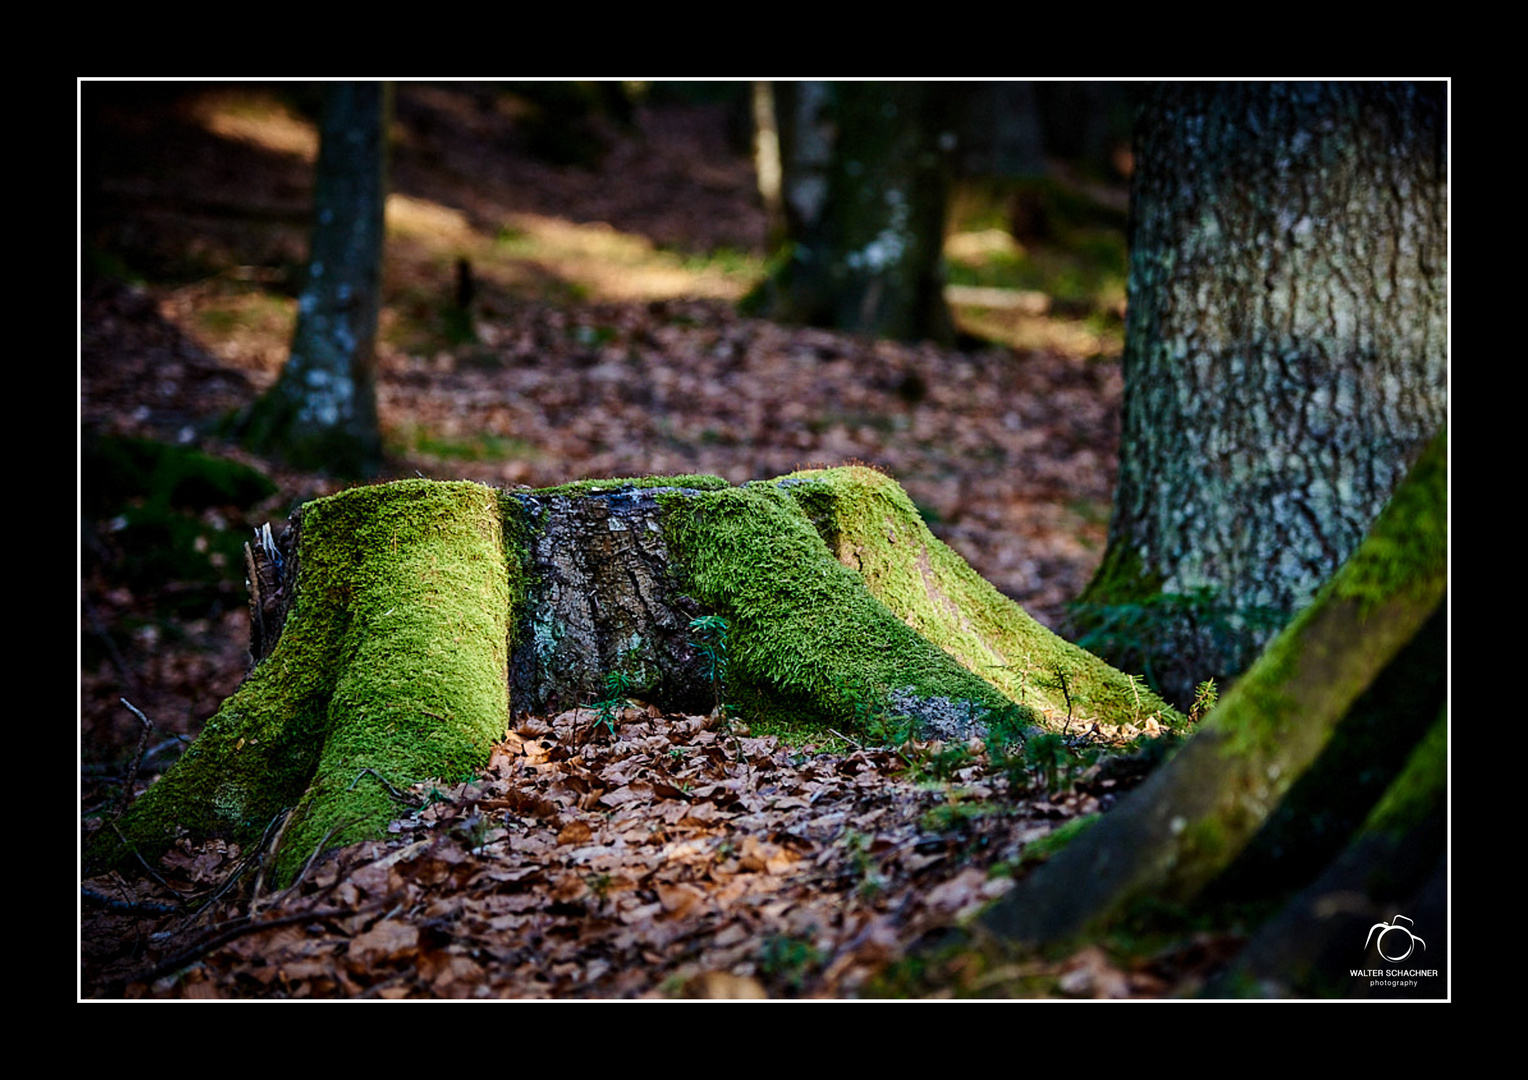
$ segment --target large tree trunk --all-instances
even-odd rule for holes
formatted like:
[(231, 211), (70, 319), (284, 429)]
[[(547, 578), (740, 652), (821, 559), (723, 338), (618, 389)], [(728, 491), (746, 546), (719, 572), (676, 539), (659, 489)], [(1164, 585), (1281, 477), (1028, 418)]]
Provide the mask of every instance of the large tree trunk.
[(753, 310), (777, 319), (905, 340), (953, 341), (953, 322), (943, 297), (942, 252), (961, 89), (950, 84), (801, 82), (776, 84), (782, 196), (788, 242), (780, 268), (749, 302)]
[[(458, 776), (482, 766), (514, 710), (548, 711), (589, 704), (605, 696), (605, 676), (620, 671), (630, 694), (673, 709), (711, 709), (717, 693), (690, 626), (700, 615), (723, 617), (729, 629), (727, 697), (748, 720), (773, 716), (849, 726), (869, 703), (948, 739), (975, 736), (996, 716), (1018, 729), (1181, 722), (1181, 717), (1126, 676), (1044, 629), (930, 534), (900, 486), (864, 467), (808, 472), (734, 489), (715, 476), (584, 482), (535, 492), (502, 492), (468, 483), (409, 481), (356, 489), (303, 506), (284, 535), (250, 546), (257, 665), (244, 685), (226, 701), (187, 755), (133, 807), (120, 826), (127, 845), (161, 848), (179, 829), (257, 839), (279, 812), (292, 806), (278, 863), (287, 875), (317, 847), (380, 835), (399, 810), (391, 794), (425, 778)], [(92, 861), (118, 859), (125, 851), (113, 833), (91, 847)]]
[(277, 384), (255, 404), (244, 423), (244, 439), (255, 448), (274, 452), (294, 463), (350, 476), (370, 475), (381, 462), (381, 443), (376, 402), (375, 342), (380, 304), (386, 193), (386, 137), (391, 108), (388, 83), (333, 83), (326, 94), (314, 196), (314, 222), (306, 282), (302, 291), (290, 356)]
[(1152, 88), (1139, 117), (1136, 149), (1121, 464), (1107, 557), (1085, 595), (1078, 623), (1089, 643), (1117, 663), (1147, 670), (1170, 698), (1186, 702), (1198, 680), (1234, 676), (1351, 553), (1419, 451), (1444, 423), (1446, 404), (1446, 105), (1440, 85), (1339, 84), (1178, 84)]
[[(1233, 897), (1242, 883), (1226, 876), (1246, 869), (1238, 860), (1325, 750), (1347, 757), (1343, 742), (1373, 745), (1380, 725), (1405, 747), (1421, 746), (1408, 763), (1401, 754), (1380, 785), (1369, 786), (1367, 836), (1398, 836), (1441, 809), (1446, 773), (1446, 743), (1436, 721), (1443, 703), (1446, 641), (1441, 632), (1447, 582), (1447, 458), (1445, 436), (1438, 436), (1423, 455), (1361, 546), (1319, 595), (1268, 648), (1179, 753), (1113, 811), (1004, 897), (981, 921), (1001, 938), (1027, 946), (1054, 946), (1103, 931), (1148, 904), (1186, 905), (1201, 898), (1212, 884)], [(1345, 787), (1362, 786), (1355, 777), (1327, 772), (1322, 788), (1298, 796), (1307, 818), (1343, 804)], [(1285, 869), (1283, 880), (1268, 881), (1267, 859), (1251, 861), (1262, 877), (1258, 899), (1303, 885), (1311, 873), (1298, 856), (1281, 860), (1276, 850), (1267, 856)], [(1440, 833), (1423, 831), (1419, 865), (1429, 870), (1438, 854)], [(1312, 826), (1303, 834), (1332, 854), (1335, 847)], [(1397, 895), (1392, 888), (1374, 897), (1386, 901)], [(1382, 767), (1383, 761), (1366, 760), (1365, 769)], [(1354, 940), (1353, 967), (1362, 957)]]

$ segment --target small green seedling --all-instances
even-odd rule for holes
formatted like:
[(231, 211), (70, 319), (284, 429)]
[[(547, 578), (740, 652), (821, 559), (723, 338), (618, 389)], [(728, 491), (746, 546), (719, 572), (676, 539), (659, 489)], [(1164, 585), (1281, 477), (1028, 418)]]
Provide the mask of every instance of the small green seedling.
[(716, 711), (732, 738), (737, 757), (743, 763), (751, 779), (751, 771), (739, 737), (732, 725), (732, 707), (726, 702), (726, 684), (729, 660), (728, 649), (729, 622), (719, 614), (694, 618), (689, 625), (692, 634), (691, 643), (705, 662), (707, 679), (712, 685)]
[(624, 672), (611, 671), (605, 677), (606, 697), (594, 705), (596, 712), (594, 727), (595, 733), (603, 728), (611, 738), (616, 738), (616, 723), (620, 710), (625, 707), (632, 688), (632, 680)]
[(721, 697), (726, 678), (728, 662), (727, 639), (729, 624), (723, 616), (708, 615), (695, 618), (688, 624), (692, 634), (692, 643), (705, 661), (708, 680), (718, 697), (717, 705), (721, 704)]
[(1194, 699), (1190, 707), (1189, 718), (1192, 723), (1197, 724), (1215, 708), (1218, 702), (1218, 690), (1214, 679), (1209, 679), (1202, 682), (1196, 687)]
[(838, 681), (839, 694), (851, 713), (853, 726), (870, 740), (894, 747), (904, 747), (914, 736), (914, 724), (910, 717), (892, 713), (884, 687), (873, 685), (854, 675), (841, 676)]
[(619, 666), (605, 675), (605, 697), (594, 704), (596, 715), (594, 723), (594, 732), (604, 729), (612, 739), (616, 737), (616, 722), (637, 684), (628, 671), (639, 664), (638, 648), (634, 646), (624, 654)]
[(808, 972), (823, 964), (824, 956), (809, 940), (777, 934), (766, 939), (760, 951), (758, 962), (760, 972), (769, 978), (782, 980), (792, 989), (798, 991), (803, 988)]

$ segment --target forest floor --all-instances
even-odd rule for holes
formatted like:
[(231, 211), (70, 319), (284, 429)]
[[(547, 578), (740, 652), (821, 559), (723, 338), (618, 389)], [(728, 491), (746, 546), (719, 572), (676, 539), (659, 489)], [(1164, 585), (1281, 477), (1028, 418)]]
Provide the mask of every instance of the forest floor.
[[(465, 85), (401, 87), (395, 124), (379, 396), (390, 474), (541, 487), (579, 478), (713, 472), (735, 483), (853, 459), (883, 468), (906, 487), (936, 534), (1042, 621), (1058, 627), (1102, 555), (1118, 440), (1121, 284), (1065, 301), (1000, 273), (1062, 257), (1024, 249), (974, 209), (950, 237), (950, 258), (980, 287), (989, 268), (1010, 295), (957, 313), (986, 343), (959, 351), (883, 342), (738, 317), (734, 302), (762, 275), (765, 226), (748, 157), (729, 144), (726, 105), (654, 102), (627, 127), (596, 120), (597, 164), (551, 165), (534, 155), (534, 108)], [(394, 839), (329, 852), (284, 893), (265, 886), (256, 856), (221, 842), (183, 846), (140, 875), (87, 881), (81, 912), (82, 997), (842, 997), (889, 994), (1157, 997), (1190, 992), (1236, 942), (1222, 937), (1179, 942), (1146, 959), (1087, 953), (993, 972), (934, 970), (911, 956), (1004, 890), (1057, 826), (1111, 805), (1129, 782), (1080, 765), (1059, 775), (1001, 768), (981, 747), (871, 746), (851, 731), (801, 746), (719, 730), (715, 720), (632, 709), (605, 740), (590, 738), (592, 713), (518, 717), (486, 773), (407, 792)], [(87, 88), (84, 218), (88, 253), (81, 331), (82, 521), (81, 802), (86, 831), (107, 826), (128, 785), (147, 784), (245, 675), (248, 631), (238, 547), (254, 528), (341, 484), (251, 456), (218, 434), (223, 421), (274, 382), (287, 353), (303, 259), (316, 135), (291, 88)], [(118, 435), (200, 450), (256, 468), (275, 488), (252, 501), (167, 506), (152, 493), (101, 491), (91, 447)], [(168, 565), (136, 547), (146, 535), (186, 556)]]

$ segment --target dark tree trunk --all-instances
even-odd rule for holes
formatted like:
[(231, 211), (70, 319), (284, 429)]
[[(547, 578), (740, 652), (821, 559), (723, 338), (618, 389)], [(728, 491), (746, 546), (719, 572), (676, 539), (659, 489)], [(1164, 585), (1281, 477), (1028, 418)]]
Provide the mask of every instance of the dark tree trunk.
[(1445, 99), (1441, 85), (1340, 84), (1182, 84), (1152, 88), (1138, 117), (1121, 464), (1107, 556), (1078, 613), (1085, 641), (1123, 666), (1146, 670), (1171, 699), (1187, 701), (1197, 680), (1234, 676), (1354, 549), (1406, 470), (1445, 419), (1447, 371)]
[(775, 84), (788, 259), (750, 301), (755, 311), (781, 320), (907, 340), (953, 341), (953, 323), (943, 297), (942, 250), (962, 90), (951, 85), (914, 83), (801, 83)]
[(290, 357), (277, 384), (256, 403), (245, 423), (245, 439), (251, 446), (280, 455), (293, 463), (356, 477), (374, 472), (382, 457), (376, 400), (375, 343), (380, 302), (386, 192), (386, 144), (391, 88), (383, 83), (333, 83), (326, 92), (314, 197), (314, 222), (306, 283), (299, 298), (299, 311)]

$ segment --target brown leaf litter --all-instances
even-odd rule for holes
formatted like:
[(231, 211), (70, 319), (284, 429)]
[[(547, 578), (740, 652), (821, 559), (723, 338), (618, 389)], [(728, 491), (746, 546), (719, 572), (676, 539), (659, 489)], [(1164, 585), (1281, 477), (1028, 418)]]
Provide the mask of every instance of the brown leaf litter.
[[(1095, 769), (1054, 793), (1012, 788), (1011, 777), (990, 768), (979, 745), (959, 755), (942, 746), (795, 748), (728, 730), (717, 717), (664, 715), (652, 707), (627, 707), (614, 739), (596, 737), (592, 709), (521, 719), (474, 781), (416, 786), (387, 840), (353, 845), (317, 858), (294, 887), (275, 893), (260, 879), (258, 860), (222, 841), (180, 845), (161, 860), (156, 878), (113, 875), (87, 882), (83, 980), (87, 996), (482, 998), (848, 997), (868, 991), (874, 977), (926, 936), (949, 927), (1005, 892), (1023, 849), (1062, 822), (1109, 805), (1119, 791)], [(1115, 994), (1129, 984), (1103, 978), (1093, 967), (1060, 986)], [(930, 775), (943, 760), (947, 778)]]

